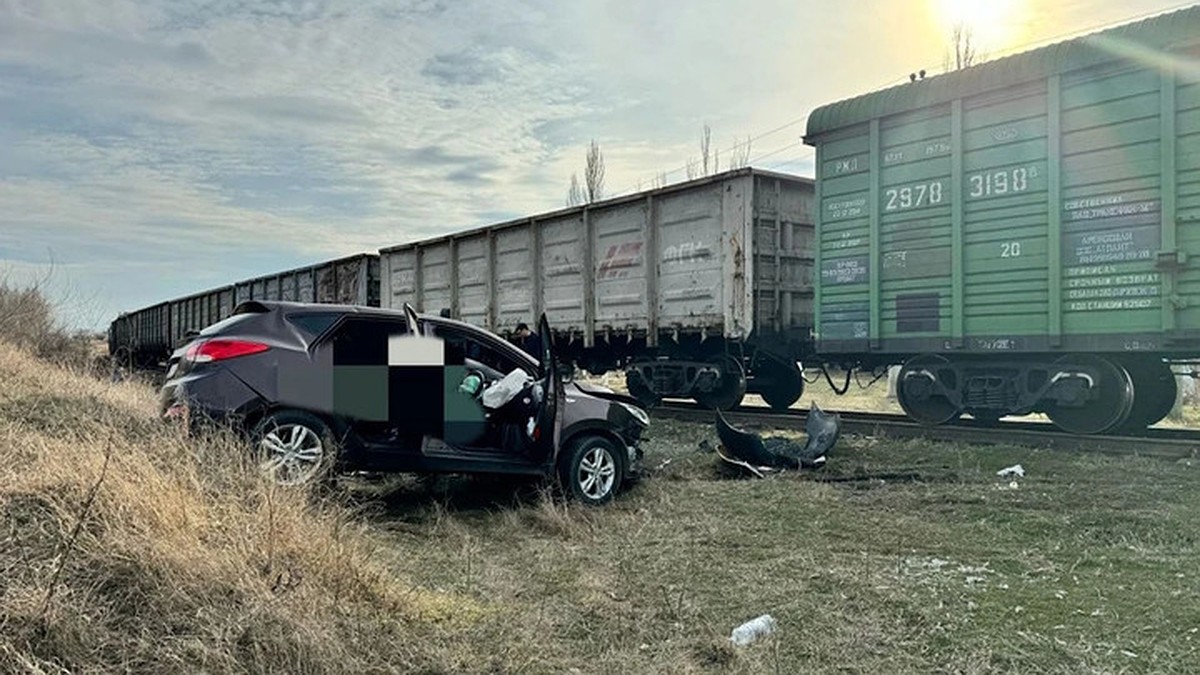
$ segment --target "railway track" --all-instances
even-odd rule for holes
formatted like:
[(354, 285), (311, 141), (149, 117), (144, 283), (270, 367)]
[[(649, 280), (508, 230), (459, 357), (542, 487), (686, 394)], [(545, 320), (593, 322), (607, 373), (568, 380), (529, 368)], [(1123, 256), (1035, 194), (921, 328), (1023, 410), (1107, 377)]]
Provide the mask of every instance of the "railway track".
[[(1004, 421), (988, 424), (969, 419), (934, 427), (919, 424), (902, 415), (853, 411), (837, 411), (842, 420), (842, 433), (889, 438), (921, 438), (984, 445), (1003, 444), (1071, 451), (1150, 456), (1173, 459), (1200, 455), (1200, 430), (1159, 428), (1149, 429), (1138, 435), (1110, 435), (1098, 436), (1070, 434), (1056, 429), (1048, 423), (1021, 421)], [(776, 411), (766, 407), (740, 406), (725, 413), (726, 419), (737, 424), (786, 428), (803, 428), (807, 414), (807, 410)], [(665, 402), (650, 411), (653, 416), (695, 422), (712, 423), (714, 412), (696, 405), (678, 402)]]

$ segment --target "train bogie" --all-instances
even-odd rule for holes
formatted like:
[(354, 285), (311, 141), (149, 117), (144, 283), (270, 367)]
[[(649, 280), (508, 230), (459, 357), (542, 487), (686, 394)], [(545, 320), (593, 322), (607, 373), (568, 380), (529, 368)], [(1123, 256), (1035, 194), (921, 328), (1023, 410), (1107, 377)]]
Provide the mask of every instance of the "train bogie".
[(1176, 380), (1168, 365), (1159, 359), (1142, 355), (1073, 353), (1060, 355), (990, 358), (953, 354), (920, 354), (907, 360), (900, 371), (896, 397), (908, 416), (927, 424), (943, 424), (966, 414), (980, 420), (993, 421), (1010, 414), (1044, 413), (1063, 430), (1087, 434), (1141, 429), (1165, 419), (1175, 402)]

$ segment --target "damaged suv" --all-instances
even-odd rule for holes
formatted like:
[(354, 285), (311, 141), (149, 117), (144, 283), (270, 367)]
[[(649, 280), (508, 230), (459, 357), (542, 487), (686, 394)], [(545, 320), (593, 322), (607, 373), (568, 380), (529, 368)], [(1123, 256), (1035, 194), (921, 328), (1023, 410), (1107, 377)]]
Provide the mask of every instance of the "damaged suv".
[(542, 351), (537, 359), (492, 333), (453, 319), (375, 308), (251, 300), (238, 306), (231, 317), (205, 328), (173, 354), (159, 400), (163, 417), (186, 419), (191, 427), (202, 419), (228, 423), (245, 432), (268, 471), (283, 484), (311, 482), (325, 471), (522, 474), (557, 478), (566, 494), (588, 504), (605, 504), (635, 472), (641, 456), (638, 444), (649, 417), (631, 398), (564, 377), (555, 360), (552, 335), (544, 315), (539, 325)]

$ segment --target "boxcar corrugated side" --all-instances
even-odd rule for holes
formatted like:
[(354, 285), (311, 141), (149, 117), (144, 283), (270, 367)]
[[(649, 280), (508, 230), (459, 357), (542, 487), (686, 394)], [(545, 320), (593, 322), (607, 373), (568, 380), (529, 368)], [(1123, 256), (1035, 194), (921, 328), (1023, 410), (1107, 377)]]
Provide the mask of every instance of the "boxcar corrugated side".
[(267, 276), (260, 277), (213, 289), (120, 315), (109, 327), (109, 351), (119, 362), (140, 367), (153, 367), (164, 361), (189, 331), (196, 331), (230, 316), (238, 304), (251, 300), (291, 300), (340, 304), (379, 306), (379, 257), (375, 254), (360, 254)]
[[(777, 402), (798, 394), (802, 384), (794, 362), (809, 349), (811, 336), (812, 184), (808, 179), (746, 168), (646, 192), (382, 250), (382, 305), (397, 308), (408, 302), (428, 313), (448, 310), (454, 316), (503, 334), (522, 322), (531, 324), (544, 311), (562, 338), (562, 354), (596, 373), (622, 367), (632, 375), (631, 390), (650, 396), (696, 396), (727, 405), (740, 399), (746, 390), (773, 389)], [(786, 364), (776, 384), (756, 375), (756, 352)]]

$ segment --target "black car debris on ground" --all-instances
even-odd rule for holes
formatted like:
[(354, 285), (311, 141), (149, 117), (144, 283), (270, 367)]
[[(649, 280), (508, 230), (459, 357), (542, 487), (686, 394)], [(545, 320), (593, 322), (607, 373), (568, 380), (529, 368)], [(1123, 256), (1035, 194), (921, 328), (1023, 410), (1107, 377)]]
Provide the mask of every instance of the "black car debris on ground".
[(245, 433), (274, 477), (282, 483), (308, 483), (327, 471), (522, 474), (557, 478), (567, 495), (589, 504), (605, 504), (634, 472), (642, 454), (637, 445), (649, 418), (634, 400), (601, 387), (570, 381), (556, 364), (550, 330), (544, 316), (539, 327), (541, 358), (530, 355), (491, 332), (448, 318), (356, 306), (254, 301), (241, 304), (231, 317), (206, 328), (173, 354), (159, 400), (163, 417), (185, 419), (190, 427), (207, 420), (230, 425)]

